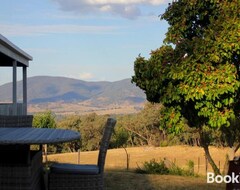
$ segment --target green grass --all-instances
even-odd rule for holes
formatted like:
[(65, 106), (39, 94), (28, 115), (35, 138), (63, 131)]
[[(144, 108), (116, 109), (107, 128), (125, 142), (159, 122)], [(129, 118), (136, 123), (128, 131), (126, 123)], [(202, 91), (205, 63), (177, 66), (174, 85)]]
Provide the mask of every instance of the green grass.
[(105, 174), (105, 190), (224, 190), (225, 188), (225, 184), (207, 184), (206, 182), (206, 178), (204, 177), (191, 177), (181, 176), (165, 175), (143, 174), (138, 174), (131, 171), (116, 171), (112, 170), (110, 171), (106, 171)]

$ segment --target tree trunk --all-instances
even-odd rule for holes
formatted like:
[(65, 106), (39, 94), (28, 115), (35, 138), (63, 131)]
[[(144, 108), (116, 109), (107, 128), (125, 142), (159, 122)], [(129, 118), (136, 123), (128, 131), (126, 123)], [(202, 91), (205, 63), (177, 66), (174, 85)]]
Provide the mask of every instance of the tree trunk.
[[(126, 129), (126, 130), (135, 134), (141, 138), (143, 140), (149, 145), (149, 141), (148, 143), (149, 139), (148, 139), (141, 134), (125, 126), (124, 129)], [(142, 141), (140, 142), (143, 143)], [(143, 145), (145, 144), (141, 144)]]
[(228, 154), (227, 152), (229, 160), (233, 160), (235, 155), (235, 147), (230, 147), (228, 150)]
[(200, 143), (203, 148), (207, 159), (213, 170), (215, 175), (221, 175), (219, 168), (217, 166), (211, 156), (209, 150), (209, 143), (208, 134), (206, 133), (201, 129), (199, 132), (200, 136)]
[(236, 146), (235, 148), (234, 146), (234, 156), (235, 154), (238, 150), (240, 148), (240, 144), (239, 142)]
[(203, 148), (205, 152), (206, 157), (213, 170), (215, 175), (221, 175), (219, 168), (217, 167), (215, 163), (210, 154), (208, 145), (204, 145), (206, 146), (203, 146)]
[(223, 172), (223, 173), (221, 174), (226, 175), (228, 174), (229, 166), (229, 157), (227, 153), (226, 156), (226, 157), (224, 165)]

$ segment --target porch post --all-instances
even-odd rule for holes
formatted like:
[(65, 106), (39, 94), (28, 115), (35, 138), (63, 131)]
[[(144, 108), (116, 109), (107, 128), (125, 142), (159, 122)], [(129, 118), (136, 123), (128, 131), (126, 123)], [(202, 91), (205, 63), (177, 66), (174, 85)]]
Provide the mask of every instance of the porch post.
[(15, 59), (13, 62), (13, 85), (12, 94), (12, 98), (13, 100), (12, 99), (13, 105), (13, 115), (17, 115), (17, 62)]
[(25, 66), (24, 65), (22, 70), (23, 72), (23, 115), (27, 115), (27, 67)]

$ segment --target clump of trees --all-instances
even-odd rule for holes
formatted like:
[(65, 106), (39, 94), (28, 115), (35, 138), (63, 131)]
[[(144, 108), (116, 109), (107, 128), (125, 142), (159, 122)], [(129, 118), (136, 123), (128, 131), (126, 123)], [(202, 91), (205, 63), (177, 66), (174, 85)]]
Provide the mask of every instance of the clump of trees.
[(239, 132), (240, 76), (240, 0), (225, 1), (215, 0), (179, 0), (171, 3), (161, 17), (168, 22), (169, 26), (164, 43), (159, 49), (152, 51), (149, 59), (140, 56), (136, 58), (134, 65), (135, 74), (131, 79), (138, 86), (145, 91), (147, 98), (150, 102), (160, 102), (165, 106), (161, 111), (160, 128), (172, 134), (178, 134), (186, 129), (186, 124), (191, 128), (198, 133), (200, 139), (199, 143), (203, 147), (208, 160), (216, 174), (221, 174), (211, 156), (208, 147), (216, 138), (230, 148), (229, 158), (232, 159), (236, 151), (239, 147)]
[[(100, 145), (99, 143), (103, 135), (104, 126), (107, 119), (110, 115), (97, 115), (96, 113), (92, 113), (87, 115), (72, 115), (57, 117), (50, 111), (45, 112), (34, 115), (33, 126), (41, 128), (53, 128), (68, 129), (77, 131), (81, 133), (81, 140), (69, 143), (55, 145), (53, 149), (52, 145), (50, 148), (52, 152), (73, 152), (78, 150), (79, 148), (84, 151), (98, 150)], [(161, 104), (154, 104), (148, 103), (142, 111), (137, 114), (123, 115), (116, 115), (117, 123), (115, 130), (110, 143), (110, 148), (114, 148), (130, 146), (143, 146), (147, 145), (154, 146), (159, 146), (162, 140), (167, 140), (167, 136), (166, 133), (159, 129), (160, 109), (162, 108)]]
[(159, 129), (160, 115), (160, 111), (163, 105), (159, 104), (153, 104), (149, 103), (145, 105), (144, 109), (140, 112), (136, 114), (126, 115), (120, 116), (118, 120), (119, 126), (120, 129), (117, 131), (126, 131), (124, 132), (128, 134), (128, 137), (127, 144), (131, 146), (142, 146), (146, 145), (151, 146), (159, 146), (161, 140), (166, 138), (166, 134), (161, 130)]
[(84, 151), (93, 150), (97, 150), (99, 147), (99, 143), (103, 134), (103, 131), (104, 125), (107, 119), (107, 116), (98, 116), (97, 114), (93, 113), (92, 114), (81, 116), (73, 115), (75, 116), (67, 116), (61, 119), (58, 123), (58, 127), (61, 128), (75, 130), (80, 132), (81, 134), (81, 150), (86, 150)]
[[(164, 108), (162, 104), (158, 103), (146, 103), (145, 108), (138, 113), (126, 115), (116, 115), (117, 123), (110, 144), (110, 148), (130, 147), (139, 146), (164, 146), (180, 144), (194, 145), (198, 145), (199, 138), (195, 131), (190, 128), (186, 125), (185, 132), (177, 135), (168, 134), (167, 130), (160, 129), (161, 111)], [(87, 115), (80, 115), (56, 116), (50, 111), (45, 112), (34, 115), (33, 126), (41, 128), (53, 128), (68, 129), (80, 132), (82, 138), (78, 141), (62, 144), (58, 144), (53, 146), (49, 146), (49, 151), (54, 153), (67, 152), (74, 152), (80, 149), (84, 151), (99, 150), (99, 143), (103, 134), (103, 128), (109, 115), (97, 115), (95, 112)]]

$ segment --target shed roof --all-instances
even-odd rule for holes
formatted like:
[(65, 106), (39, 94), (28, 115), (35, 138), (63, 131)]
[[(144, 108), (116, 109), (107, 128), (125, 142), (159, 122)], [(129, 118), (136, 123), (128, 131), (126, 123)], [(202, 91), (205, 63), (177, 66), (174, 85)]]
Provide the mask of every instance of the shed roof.
[(0, 34), (0, 66), (12, 66), (13, 64), (13, 60), (16, 60), (17, 62), (17, 66), (29, 66), (29, 64), (28, 62), (32, 60), (32, 57), (28, 54), (15, 45), (6, 38)]

